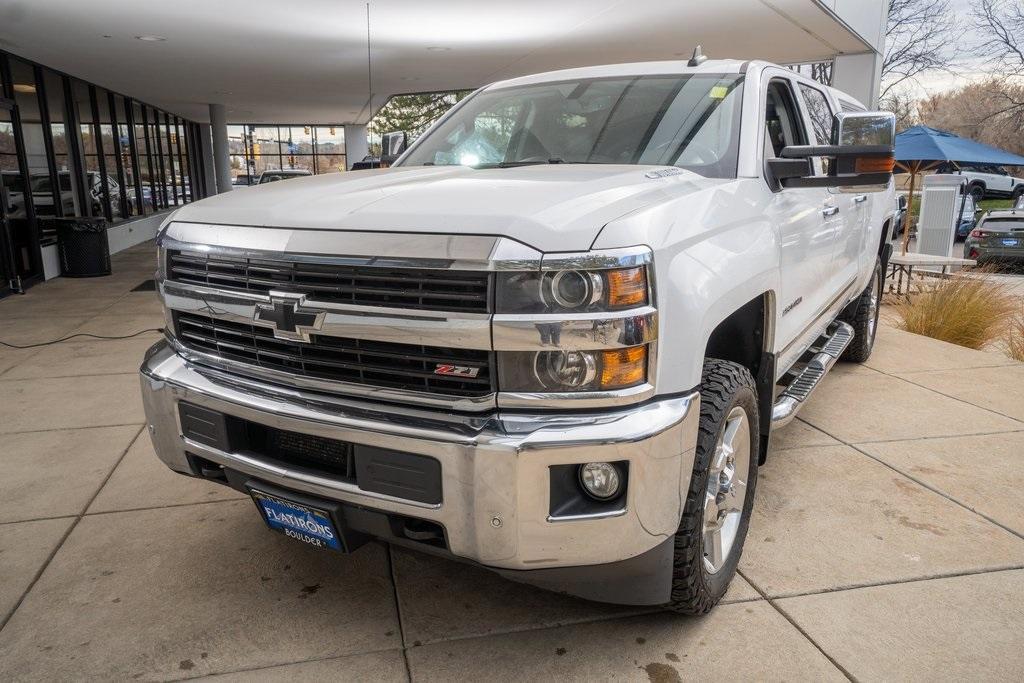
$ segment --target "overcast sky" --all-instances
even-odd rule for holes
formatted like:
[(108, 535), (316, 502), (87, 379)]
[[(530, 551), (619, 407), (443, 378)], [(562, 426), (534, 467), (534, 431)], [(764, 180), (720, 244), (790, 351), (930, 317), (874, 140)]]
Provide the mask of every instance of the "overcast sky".
[(918, 97), (924, 97), (934, 93), (962, 86), (985, 77), (984, 64), (978, 58), (966, 58), (962, 56), (970, 51), (971, 46), (981, 40), (982, 35), (973, 28), (973, 17), (970, 10), (978, 0), (950, 0), (950, 6), (957, 29), (955, 36), (956, 40), (949, 45), (945, 51), (948, 60), (953, 64), (951, 73), (932, 73), (919, 77), (916, 82), (906, 81), (900, 88)]

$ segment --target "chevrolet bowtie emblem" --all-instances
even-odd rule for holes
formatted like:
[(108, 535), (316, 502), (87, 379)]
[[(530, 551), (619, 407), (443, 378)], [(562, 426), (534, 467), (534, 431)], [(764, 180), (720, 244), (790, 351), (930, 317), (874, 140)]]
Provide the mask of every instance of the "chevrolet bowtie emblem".
[(321, 329), (327, 311), (317, 311), (304, 308), (305, 295), (279, 292), (270, 292), (270, 304), (257, 304), (254, 314), (254, 321), (271, 328), (276, 338), (294, 341), (310, 342), (310, 333)]

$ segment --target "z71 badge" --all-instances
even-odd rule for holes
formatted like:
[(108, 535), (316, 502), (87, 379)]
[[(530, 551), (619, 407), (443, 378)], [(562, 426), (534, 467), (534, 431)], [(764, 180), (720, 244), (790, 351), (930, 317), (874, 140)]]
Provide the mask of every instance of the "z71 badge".
[(437, 364), (433, 374), (452, 376), (469, 377), (474, 378), (478, 376), (480, 368), (445, 364)]

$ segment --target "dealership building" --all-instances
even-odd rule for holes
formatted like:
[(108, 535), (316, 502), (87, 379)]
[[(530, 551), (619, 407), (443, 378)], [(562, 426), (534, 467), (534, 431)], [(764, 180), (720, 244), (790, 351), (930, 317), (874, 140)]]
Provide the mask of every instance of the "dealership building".
[(166, 3), (0, 0), (0, 297), (60, 275), (54, 218), (106, 219), (111, 252), (151, 239), (163, 218), (176, 207), (231, 188), (266, 170), (296, 168), (315, 173), (344, 172), (369, 152), (368, 128), (371, 118), (395, 95), (470, 89), (518, 75), (593, 64), (686, 59), (698, 43), (711, 58), (764, 59), (805, 68), (869, 105), (877, 98), (888, 4), (883, 0), (719, 0), (713, 3), (642, 1), (597, 6), (588, 0), (469, 3), (458, 0), (284, 3), (182, 0)]

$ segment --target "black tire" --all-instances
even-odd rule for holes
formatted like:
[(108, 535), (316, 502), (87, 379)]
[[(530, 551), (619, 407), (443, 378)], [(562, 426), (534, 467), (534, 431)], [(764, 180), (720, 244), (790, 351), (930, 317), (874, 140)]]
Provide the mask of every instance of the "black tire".
[[(871, 354), (876, 336), (884, 281), (880, 259), (876, 257), (876, 261), (872, 278), (865, 290), (840, 314), (838, 319), (851, 325), (854, 331), (854, 337), (842, 355), (840, 359), (846, 361), (860, 363), (867, 361)], [(876, 297), (872, 305), (872, 293)]]
[(983, 186), (979, 185), (974, 185), (969, 188), (969, 193), (974, 200), (975, 204), (976, 204), (984, 199), (986, 190)]
[(1020, 185), (1015, 187), (1011, 195), (1011, 200), (1015, 205), (1018, 200), (1024, 195), (1024, 185)]
[[(706, 613), (716, 605), (725, 593), (736, 571), (749, 523), (756, 485), (760, 446), (756, 384), (749, 371), (736, 363), (715, 359), (705, 359), (702, 376), (699, 427), (693, 473), (680, 525), (674, 540), (674, 562), (671, 598), (665, 608), (679, 613), (693, 615)], [(749, 429), (749, 452), (745, 493), (736, 534), (723, 563), (717, 571), (710, 572), (704, 561), (704, 510), (710, 470), (719, 440), (725, 432), (728, 417), (735, 408), (744, 409)]]

